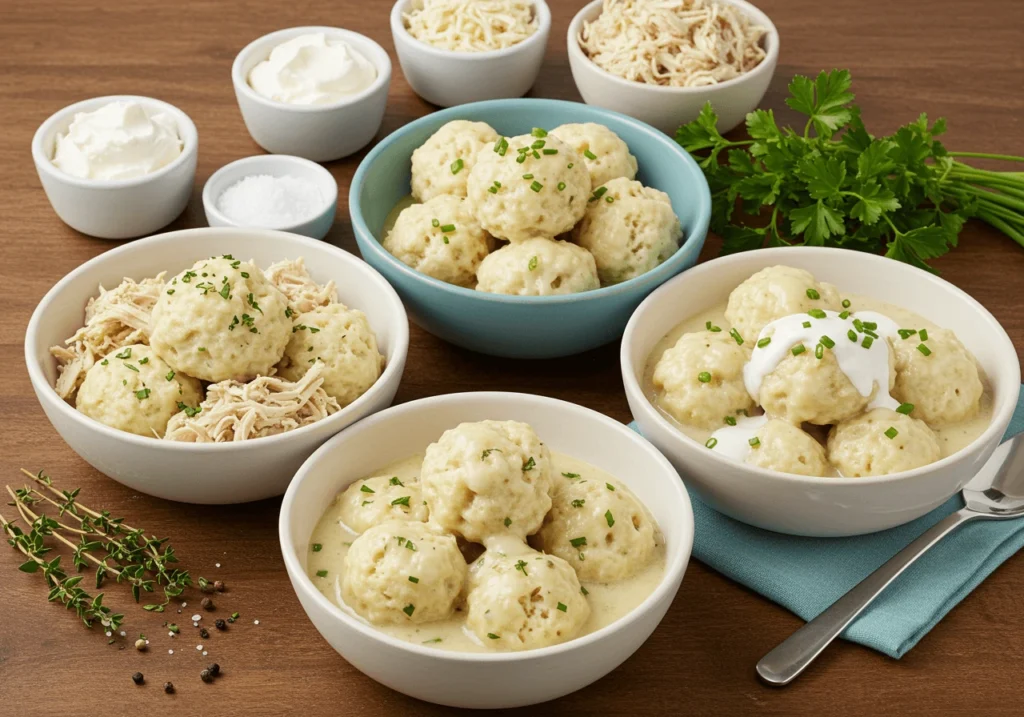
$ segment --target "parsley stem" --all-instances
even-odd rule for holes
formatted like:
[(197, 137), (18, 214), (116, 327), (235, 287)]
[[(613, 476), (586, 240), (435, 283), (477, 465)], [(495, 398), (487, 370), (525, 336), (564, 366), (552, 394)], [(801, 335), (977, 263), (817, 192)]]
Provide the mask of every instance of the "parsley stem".
[(1007, 224), (1001, 219), (983, 211), (978, 213), (978, 218), (1004, 233), (1024, 248), (1024, 233), (1017, 231)]
[(1011, 155), (986, 153), (966, 152), (948, 152), (947, 155), (953, 157), (959, 157), (982, 158), (1012, 161), (1024, 162), (1024, 157)]

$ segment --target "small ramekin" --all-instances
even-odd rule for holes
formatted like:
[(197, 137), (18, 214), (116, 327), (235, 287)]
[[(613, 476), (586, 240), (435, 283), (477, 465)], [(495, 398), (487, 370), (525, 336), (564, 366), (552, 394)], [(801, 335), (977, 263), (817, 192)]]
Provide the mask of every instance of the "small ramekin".
[[(379, 129), (385, 112), (391, 75), (391, 61), (386, 51), (375, 41), (358, 33), (334, 27), (311, 26), (283, 29), (258, 38), (241, 50), (233, 62), (231, 73), (235, 93), (244, 122), (253, 140), (270, 153), (293, 155), (317, 162), (332, 161), (353, 154), (371, 142)], [(248, 83), (249, 72), (260, 62), (266, 60), (274, 47), (295, 37), (314, 33), (323, 33), (332, 38), (345, 41), (375, 66), (378, 75), (369, 87), (360, 92), (333, 103), (320, 105), (296, 105), (275, 101), (258, 94)]]
[(544, 0), (533, 0), (538, 24), (536, 32), (525, 40), (507, 48), (485, 52), (457, 52), (436, 48), (413, 37), (405, 27), (402, 17), (414, 0), (398, 0), (392, 8), (390, 22), (395, 47), (403, 73), (416, 94), (432, 104), (447, 107), (485, 100), (520, 97), (526, 94), (534, 83), (541, 69), (551, 25), (551, 12)]
[[(177, 107), (153, 98), (138, 96), (105, 96), (86, 100), (67, 106), (52, 115), (40, 125), (32, 140), (31, 149), (34, 162), (45, 193), (58, 217), (74, 229), (85, 234), (106, 239), (127, 239), (152, 233), (171, 223), (184, 209), (192, 193), (197, 163), (198, 133), (192, 120)], [(181, 153), (174, 161), (154, 172), (135, 178), (114, 180), (84, 179), (67, 174), (52, 163), (57, 135), (67, 131), (76, 113), (93, 111), (114, 101), (138, 102), (150, 112), (161, 112), (173, 117), (183, 146)]]
[(706, 102), (710, 102), (718, 115), (718, 129), (722, 132), (729, 131), (743, 122), (747, 114), (757, 107), (764, 95), (774, 74), (778, 59), (780, 43), (778, 31), (766, 14), (745, 0), (722, 0), (732, 5), (752, 22), (766, 29), (763, 44), (767, 56), (755, 68), (737, 77), (715, 85), (695, 87), (668, 87), (631, 81), (608, 72), (589, 59), (580, 47), (578, 39), (584, 21), (594, 21), (602, 11), (602, 0), (593, 0), (579, 11), (570, 23), (567, 36), (567, 48), (573, 78), (585, 102), (632, 116), (672, 135), (679, 126), (695, 119)]
[[(209, 227), (254, 227), (274, 229), (323, 240), (333, 224), (336, 212), (338, 192), (337, 183), (329, 171), (315, 162), (291, 155), (256, 155), (231, 162), (218, 170), (207, 180), (202, 193), (203, 204)], [(263, 226), (237, 221), (224, 214), (217, 206), (218, 199), (226, 189), (245, 177), (255, 175), (269, 175), (275, 177), (290, 176), (310, 181), (316, 185), (324, 202), (322, 210), (303, 222), (276, 226)]]

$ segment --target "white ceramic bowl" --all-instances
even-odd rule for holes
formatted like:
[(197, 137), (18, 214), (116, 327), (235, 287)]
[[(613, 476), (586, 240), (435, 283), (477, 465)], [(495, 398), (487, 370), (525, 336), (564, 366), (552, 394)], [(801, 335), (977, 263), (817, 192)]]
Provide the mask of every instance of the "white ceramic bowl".
[[(103, 96), (75, 103), (53, 114), (36, 131), (31, 146), (33, 159), (45, 193), (58, 217), (72, 228), (85, 234), (107, 239), (125, 239), (149, 234), (166, 226), (182, 213), (191, 195), (196, 170), (198, 139), (196, 127), (188, 115), (172, 105), (152, 98), (137, 96)], [(151, 113), (160, 112), (170, 115), (176, 123), (178, 134), (183, 142), (182, 152), (174, 161), (154, 172), (137, 178), (114, 180), (83, 179), (65, 173), (52, 163), (57, 135), (67, 131), (76, 113), (94, 111), (114, 101), (137, 101)]]
[(526, 94), (534, 83), (541, 69), (551, 25), (551, 12), (544, 0), (533, 0), (538, 24), (537, 31), (520, 43), (503, 49), (484, 52), (455, 52), (434, 47), (413, 37), (405, 27), (401, 14), (408, 12), (414, 0), (398, 0), (392, 8), (390, 21), (394, 44), (403, 73), (414, 91), (426, 101), (442, 107), (447, 107), (485, 100), (520, 97)]
[[(48, 419), (71, 448), (95, 468), (134, 490), (161, 498), (192, 503), (219, 504), (248, 502), (282, 494), (298, 467), (325, 440), (352, 423), (391, 404), (403, 373), (408, 347), (408, 320), (397, 294), (377, 272), (356, 257), (326, 243), (274, 230), (227, 228), (203, 228), (166, 233), (140, 240), (97, 256), (65, 276), (43, 298), (30, 319), (25, 338), (25, 356), (31, 383)], [(194, 444), (157, 440), (120, 431), (84, 416), (59, 397), (53, 388), (58, 366), (47, 349), (62, 342), (82, 325), (85, 304), (100, 284), (110, 288), (126, 276), (138, 279), (154, 276), (165, 269), (172, 276), (205, 256), (230, 254), (255, 261), (262, 269), (281, 259), (303, 257), (310, 273), (318, 282), (336, 281), (341, 302), (365, 312), (387, 362), (382, 376), (365, 394), (333, 416), (284, 434), (235, 443)]]
[(233, 220), (218, 208), (218, 200), (225, 190), (246, 176), (267, 175), (275, 177), (289, 176), (306, 180), (316, 185), (323, 201), (323, 207), (318, 213), (299, 223), (264, 228), (270, 228), (323, 240), (333, 224), (336, 213), (338, 190), (336, 181), (329, 171), (317, 163), (298, 157), (287, 155), (256, 155), (231, 162), (218, 170), (208, 179), (204, 187), (202, 197), (208, 224), (212, 227), (256, 226)]
[[(661, 286), (638, 307), (624, 332), (620, 355), (623, 379), (631, 411), (643, 434), (667, 456), (705, 503), (722, 513), (752, 525), (784, 533), (812, 536), (846, 536), (875, 532), (911, 521), (935, 508), (961, 489), (992, 454), (1012, 417), (1020, 386), (1020, 364), (1011, 340), (993, 316), (974, 299), (951, 284), (927, 272), (887, 258), (848, 250), (810, 247), (787, 247), (734, 254), (699, 265)], [(759, 269), (780, 264), (806, 269), (820, 280), (835, 284), (845, 293), (865, 295), (903, 307), (955, 332), (973, 351), (990, 382), (994, 398), (993, 422), (975, 442), (953, 455), (919, 469), (885, 476), (860, 478), (806, 477), (776, 472), (732, 461), (679, 432), (649, 401), (642, 388), (643, 369), (656, 343), (684, 319), (724, 302), (733, 288)]]
[[(421, 700), (459, 707), (496, 708), (529, 705), (566, 695), (603, 677), (634, 653), (659, 624), (678, 591), (691, 551), (694, 529), (693, 515), (687, 493), (675, 470), (651, 445), (622, 424), (589, 409), (551, 398), (513, 393), (461, 393), (404, 403), (360, 422), (328, 442), (304, 464), (289, 487), (280, 509), (279, 532), (285, 566), (302, 606), (321, 635), (351, 664), (380, 683)], [(631, 613), (598, 631), (552, 647), (513, 653), (465, 653), (440, 650), (392, 638), (338, 608), (320, 593), (305, 573), (307, 548), (313, 530), (332, 498), (349, 484), (388, 463), (422, 451), (445, 430), (462, 422), (489, 419), (516, 420), (530, 423), (551, 449), (583, 460), (618, 477), (646, 505), (661, 528), (667, 549), (666, 572), (654, 592)]]
[[(361, 34), (333, 27), (308, 26), (283, 29), (258, 38), (241, 50), (233, 62), (231, 73), (235, 93), (244, 122), (254, 141), (270, 153), (293, 155), (319, 162), (331, 161), (353, 154), (371, 142), (380, 127), (385, 111), (391, 74), (391, 62), (387, 53), (378, 43)], [(325, 33), (328, 37), (345, 41), (375, 66), (378, 75), (373, 83), (363, 91), (334, 103), (319, 105), (294, 105), (271, 100), (254, 91), (248, 81), (249, 72), (260, 62), (267, 59), (276, 46), (298, 36), (313, 33)]]
[(724, 133), (741, 124), (748, 113), (756, 108), (765, 94), (775, 70), (779, 54), (779, 34), (772, 22), (761, 10), (744, 0), (720, 0), (735, 6), (755, 23), (767, 29), (762, 43), (767, 55), (757, 67), (738, 77), (713, 86), (691, 87), (667, 87), (630, 81), (606, 71), (591, 61), (580, 48), (578, 40), (584, 21), (593, 21), (601, 12), (603, 0), (593, 0), (579, 11), (570, 23), (567, 36), (567, 47), (571, 70), (578, 89), (585, 102), (630, 115), (672, 135), (679, 126), (695, 119), (706, 102), (710, 101), (719, 118), (718, 129)]

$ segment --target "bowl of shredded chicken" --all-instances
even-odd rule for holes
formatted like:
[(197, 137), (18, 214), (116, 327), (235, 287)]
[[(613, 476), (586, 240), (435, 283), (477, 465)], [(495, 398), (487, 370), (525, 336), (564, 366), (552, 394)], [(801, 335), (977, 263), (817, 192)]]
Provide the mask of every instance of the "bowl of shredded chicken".
[(704, 102), (710, 102), (722, 119), (720, 127), (731, 128), (758, 104), (773, 74), (778, 55), (778, 33), (766, 15), (745, 0), (594, 0), (580, 11), (569, 26), (568, 46), (573, 76), (586, 102), (625, 112), (668, 132), (693, 119)]
[(75, 451), (99, 470), (135, 489), (161, 497), (200, 503), (242, 502), (281, 494), (294, 470), (323, 440), (358, 419), (390, 405), (402, 373), (408, 341), (407, 319), (399, 298), (383, 278), (362, 261), (328, 244), (269, 230), (197, 229), (151, 237), (97, 257), (69, 274), (48, 293), (34, 313), (26, 335), (26, 357), (33, 386), (51, 422)]

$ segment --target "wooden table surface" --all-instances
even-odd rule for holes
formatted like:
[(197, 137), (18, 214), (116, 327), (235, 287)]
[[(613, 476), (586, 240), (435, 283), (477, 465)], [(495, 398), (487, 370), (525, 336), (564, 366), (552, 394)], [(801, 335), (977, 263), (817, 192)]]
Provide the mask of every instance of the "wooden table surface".
[[(127, 614), (128, 639), (143, 631), (152, 638), (149, 652), (141, 655), (119, 636), (113, 645), (46, 600), (41, 576), (17, 572), (18, 554), (0, 549), (0, 713), (14, 715), (69, 713), (257, 715), (303, 711), (343, 714), (438, 714), (444, 711), (376, 685), (337, 656), (309, 624), (286, 579), (276, 538), (277, 499), (236, 507), (187, 507), (135, 494), (99, 474), (66, 447), (39, 409), (24, 368), (22, 341), (30, 313), (41, 296), (65, 273), (116, 244), (81, 236), (58, 221), (39, 186), (28, 149), (33, 131), (49, 114), (74, 101), (106, 94), (143, 94), (170, 101), (193, 117), (201, 137), (198, 173), (191, 203), (171, 228), (205, 226), (199, 191), (207, 177), (226, 162), (262, 151), (248, 137), (237, 109), (228, 73), (234, 55), (250, 40), (278, 28), (314, 24), (341, 26), (370, 35), (390, 51), (395, 62), (387, 115), (379, 137), (434, 109), (412, 94), (397, 65), (387, 21), (390, 3), (379, 1), (117, 2), (49, 1), (6, 4), (0, 24), (0, 232), (0, 366), (0, 426), (3, 482), (20, 484), (17, 468), (46, 469), (63, 487), (82, 487), (81, 501), (108, 509), (153, 533), (169, 536), (191, 574), (225, 580), (229, 590), (217, 599), (217, 615), (239, 610), (243, 617), (227, 631), (204, 640), (209, 657), (197, 653), (198, 634), (189, 625), (173, 641), (161, 625), (166, 618), (187, 625), (200, 596), (192, 594), (181, 614), (154, 615), (132, 606), (123, 586), (108, 587), (108, 597)], [(706, 714), (1020, 713), (1019, 682), (1024, 651), (1024, 557), (1004, 564), (900, 662), (848, 643), (837, 644), (797, 683), (781, 692), (758, 684), (752, 668), (759, 657), (800, 625), (799, 619), (693, 561), (674, 606), (652, 638), (618, 670), (586, 690), (533, 710), (537, 713), (620, 714), (684, 712)], [(759, 0), (782, 34), (779, 69), (763, 104), (788, 119), (782, 100), (790, 76), (835, 67), (850, 67), (869, 128), (883, 134), (923, 112), (949, 118), (948, 146), (962, 150), (1023, 153), (1021, 13), (1017, 0), (989, 0), (984, 9), (954, 0), (832, 0)], [(629, 421), (614, 345), (572, 359), (544, 362), (496, 361), (452, 347), (415, 328), (398, 402), (456, 391), (492, 389), (526, 391), (570, 400)], [(1005, 325), (1019, 352), (1024, 348), (1024, 250), (983, 225), (970, 223), (961, 237), (961, 248), (937, 263), (945, 276), (981, 301)], [(550, 1), (554, 17), (545, 69), (531, 96), (578, 100), (565, 53), (565, 28), (580, 2)], [(331, 242), (355, 252), (344, 192), (362, 154), (329, 165), (342, 190)], [(197, 673), (215, 659), (226, 672), (213, 686), (201, 683)], [(129, 678), (137, 669), (146, 674), (147, 686), (137, 689)], [(173, 680), (178, 694), (164, 695), (160, 685)], [(714, 256), (717, 242), (711, 237), (704, 257)]]

